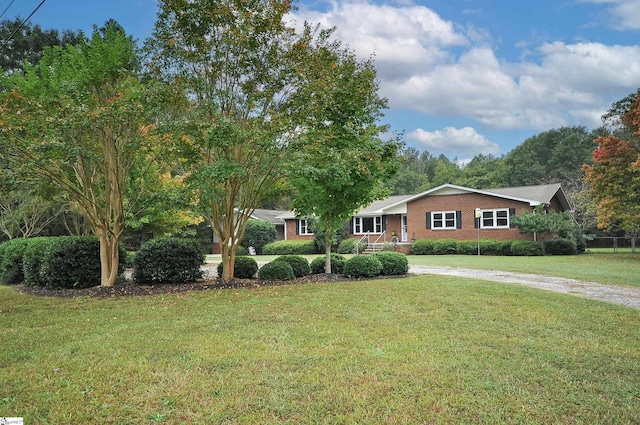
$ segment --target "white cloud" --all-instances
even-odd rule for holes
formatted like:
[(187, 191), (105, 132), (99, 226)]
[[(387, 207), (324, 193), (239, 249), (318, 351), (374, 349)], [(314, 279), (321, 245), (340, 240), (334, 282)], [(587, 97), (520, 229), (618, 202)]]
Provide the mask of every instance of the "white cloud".
[[(422, 6), (401, 7), (361, 3), (337, 3), (327, 12), (300, 11), (295, 17), (321, 23), (325, 27), (337, 26), (337, 36), (365, 59), (373, 52), (382, 95), (388, 98), (391, 109), (404, 109), (434, 116), (468, 118), (493, 129), (528, 129), (542, 131), (567, 125), (599, 126), (601, 116), (613, 103), (640, 87), (640, 46), (615, 46), (586, 42), (570, 44), (562, 42), (545, 43), (535, 48), (527, 44), (527, 55), (522, 58), (509, 60), (497, 56), (490, 44), (491, 38), (483, 29), (470, 26), (463, 27), (442, 19), (432, 10)], [(583, 0), (609, 3), (614, 11), (638, 5), (639, 0)]]
[(615, 28), (621, 30), (636, 30), (640, 29), (640, 1), (636, 0), (582, 0), (582, 2), (588, 3), (605, 4), (610, 5), (609, 10), (611, 21), (611, 25)]
[(473, 157), (480, 153), (496, 155), (500, 153), (500, 147), (496, 144), (491, 142), (470, 127), (466, 127), (458, 129), (452, 127), (448, 127), (444, 129), (431, 132), (419, 128), (407, 134), (407, 138), (418, 143), (427, 150), (433, 152), (445, 152), (456, 156), (469, 157)]

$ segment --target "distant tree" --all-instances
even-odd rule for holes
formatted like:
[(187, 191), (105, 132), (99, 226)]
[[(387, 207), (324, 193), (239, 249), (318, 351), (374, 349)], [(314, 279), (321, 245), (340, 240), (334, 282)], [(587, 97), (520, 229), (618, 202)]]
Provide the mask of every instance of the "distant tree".
[(436, 187), (445, 184), (454, 184), (462, 175), (462, 171), (459, 165), (455, 162), (448, 159), (445, 155), (441, 154), (437, 159), (434, 174), (431, 180), (431, 186)]
[(456, 183), (463, 186), (479, 189), (486, 189), (506, 186), (505, 175), (504, 158), (491, 155), (478, 154), (462, 169), (462, 175), (457, 179)]
[(591, 163), (592, 157), (594, 136), (602, 134), (602, 128), (590, 133), (585, 127), (565, 127), (541, 133), (526, 140), (520, 145), (507, 154), (504, 161), (506, 181), (506, 186), (522, 186), (562, 182), (581, 174), (582, 165)]
[(44, 30), (38, 25), (33, 26), (30, 22), (23, 23), (22, 19), (18, 17), (13, 20), (4, 20), (0, 22), (0, 39), (3, 43), (7, 40), (9, 40), (0, 52), (0, 67), (6, 74), (10, 74), (18, 70), (23, 70), (23, 65), (27, 63), (34, 66), (38, 64), (44, 53), (45, 48), (56, 46), (62, 47), (78, 43), (81, 39), (81, 35), (72, 31), (68, 30), (63, 31), (62, 36), (56, 29), (48, 29)]

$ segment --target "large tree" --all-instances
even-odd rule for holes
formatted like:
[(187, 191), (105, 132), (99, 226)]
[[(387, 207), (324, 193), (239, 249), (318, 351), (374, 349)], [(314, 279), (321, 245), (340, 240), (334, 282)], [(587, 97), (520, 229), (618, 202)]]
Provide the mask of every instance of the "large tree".
[(289, 0), (258, 0), (249, 2), (242, 0), (160, 0), (158, 17), (152, 38), (148, 42), (148, 66), (153, 74), (180, 89), (184, 93), (188, 106), (180, 120), (182, 150), (185, 160), (183, 167), (188, 176), (187, 180), (197, 195), (204, 215), (209, 219), (220, 243), (223, 267), (222, 280), (232, 280), (236, 250), (243, 238), (247, 222), (252, 212), (268, 195), (270, 190), (282, 180), (285, 169), (284, 165), (306, 107), (298, 102), (299, 87), (307, 81), (301, 74), (302, 61), (313, 36), (309, 31), (297, 35), (293, 28), (286, 25), (284, 19), (291, 7)]
[(603, 116), (603, 121), (610, 126), (614, 132), (615, 136), (600, 137), (594, 140), (597, 146), (593, 153), (593, 165), (585, 165), (586, 180), (590, 185), (590, 191), (596, 202), (598, 227), (609, 231), (618, 230), (624, 230), (627, 235), (632, 237), (632, 242), (635, 250), (635, 239), (640, 233), (640, 153), (638, 140), (640, 140), (640, 90), (618, 102), (614, 103), (608, 113)]
[(295, 211), (301, 217), (315, 217), (319, 226), (324, 231), (326, 256), (325, 269), (329, 274), (331, 270), (330, 253), (333, 239), (338, 229), (360, 208), (388, 194), (383, 188), (384, 182), (392, 176), (399, 166), (398, 155), (401, 144), (396, 141), (383, 142), (377, 136), (388, 128), (376, 124), (386, 106), (386, 99), (379, 97), (375, 68), (372, 61), (358, 61), (353, 53), (340, 47), (338, 42), (329, 42), (330, 33), (325, 33), (321, 38), (327, 41), (309, 49), (306, 75), (311, 77), (303, 96), (309, 109), (305, 125), (300, 128), (300, 146), (298, 158), (292, 170), (291, 182), (297, 190), (291, 202)]
[(136, 55), (134, 41), (113, 25), (101, 31), (96, 29), (90, 39), (83, 38), (77, 45), (46, 49), (42, 59), (35, 68), (28, 66), (24, 75), (16, 73), (8, 77), (4, 87), (10, 88), (2, 94), (2, 154), (11, 162), (50, 182), (69, 200), (73, 209), (81, 212), (100, 241), (101, 285), (110, 286), (115, 284), (119, 262), (118, 241), (125, 228), (125, 217), (145, 190), (139, 185), (147, 182), (149, 178), (132, 178), (132, 171), (137, 169), (137, 177), (144, 175), (148, 166), (161, 156), (157, 150), (159, 145), (152, 136), (155, 127), (152, 123), (153, 106), (163, 103), (136, 75)]

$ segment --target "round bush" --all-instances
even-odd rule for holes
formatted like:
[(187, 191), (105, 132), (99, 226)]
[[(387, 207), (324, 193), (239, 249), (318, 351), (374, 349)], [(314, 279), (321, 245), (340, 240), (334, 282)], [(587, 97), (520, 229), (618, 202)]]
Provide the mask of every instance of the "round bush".
[[(234, 277), (240, 279), (253, 279), (258, 271), (258, 265), (255, 259), (251, 257), (245, 256), (236, 256), (234, 266)], [(217, 274), (220, 279), (223, 274), (223, 264), (219, 263), (217, 267)]]
[[(349, 254), (356, 253), (356, 246), (360, 239), (354, 238), (349, 238), (341, 241), (337, 249), (337, 253), (342, 254)], [(362, 253), (366, 247), (366, 244), (363, 242), (361, 242), (358, 247), (358, 253)]]
[[(344, 265), (346, 261), (345, 257), (339, 254), (333, 254), (332, 252), (331, 257), (331, 273), (338, 274), (343, 273)], [(321, 274), (325, 273), (325, 257), (317, 257), (311, 262), (310, 266), (312, 274)]]
[(296, 255), (284, 255), (276, 258), (272, 261), (283, 261), (289, 263), (293, 270), (295, 278), (306, 276), (311, 273), (309, 262), (303, 257)]
[(577, 253), (576, 243), (572, 240), (560, 238), (549, 240), (544, 242), (544, 250), (545, 254), (550, 255), (573, 255)]
[(506, 256), (511, 255), (511, 247), (512, 241), (502, 241), (491, 239), (480, 239), (480, 245), (481, 255), (485, 255)]
[(253, 219), (248, 221), (247, 222), (244, 238), (240, 245), (247, 249), (252, 246), (258, 255), (262, 254), (263, 247), (267, 244), (276, 241), (277, 233), (275, 225), (265, 220), (259, 220)]
[(382, 270), (382, 264), (376, 255), (360, 255), (351, 258), (345, 262), (344, 273), (347, 277), (359, 278), (360, 277), (371, 277), (378, 276)]
[(434, 255), (434, 244), (435, 240), (431, 239), (419, 239), (413, 243), (412, 250), (413, 255)]
[(542, 244), (532, 241), (514, 240), (511, 245), (511, 254), (514, 256), (540, 256), (544, 255), (544, 250)]
[(290, 280), (294, 279), (294, 271), (290, 264), (286, 262), (282, 261), (273, 261), (266, 264), (259, 269), (258, 274), (259, 278), (265, 280)]
[(157, 238), (144, 243), (136, 254), (133, 263), (133, 281), (139, 284), (147, 284), (170, 283), (179, 284), (193, 282), (202, 277), (201, 265), (204, 264), (205, 256), (201, 251), (199, 243), (195, 240), (174, 238)]
[(389, 276), (390, 275), (402, 275), (407, 273), (409, 268), (408, 264), (408, 260), (406, 255), (400, 253), (394, 252), (390, 252), (387, 251), (374, 254), (374, 255), (380, 262), (382, 266), (381, 275)]

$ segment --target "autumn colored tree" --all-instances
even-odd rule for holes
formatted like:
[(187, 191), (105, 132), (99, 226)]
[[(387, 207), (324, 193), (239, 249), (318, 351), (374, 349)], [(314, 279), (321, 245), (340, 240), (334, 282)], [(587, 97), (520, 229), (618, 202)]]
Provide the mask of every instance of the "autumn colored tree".
[(640, 231), (640, 156), (638, 151), (626, 141), (615, 136), (597, 138), (594, 142), (598, 145), (593, 154), (593, 166), (585, 165), (586, 180), (590, 185), (590, 190), (596, 200), (597, 216), (597, 223), (599, 228), (610, 231), (621, 229), (634, 238)]
[[(67, 199), (74, 210), (81, 212), (100, 241), (101, 286), (113, 286), (116, 281), (119, 260), (118, 241), (125, 228), (125, 219), (130, 209), (134, 208), (145, 190), (144, 184), (150, 177), (140, 178), (153, 163), (167, 156), (157, 150), (165, 146), (154, 139), (154, 107), (163, 103), (157, 91), (142, 83), (135, 73), (136, 55), (134, 42), (123, 32), (110, 26), (102, 31), (96, 29), (90, 39), (84, 38), (76, 45), (46, 49), (38, 65), (26, 67), (25, 73), (13, 73), (5, 82), (4, 87), (10, 88), (1, 94), (1, 153), (6, 160), (30, 173), (32, 177), (49, 181)], [(132, 174), (133, 169), (137, 171), (137, 177)]]

